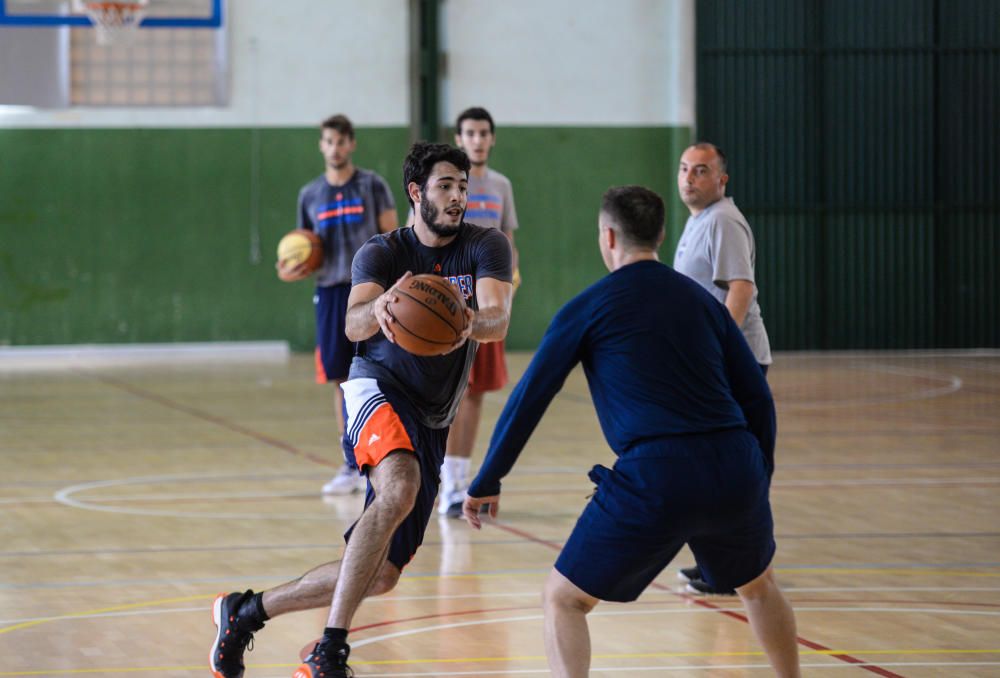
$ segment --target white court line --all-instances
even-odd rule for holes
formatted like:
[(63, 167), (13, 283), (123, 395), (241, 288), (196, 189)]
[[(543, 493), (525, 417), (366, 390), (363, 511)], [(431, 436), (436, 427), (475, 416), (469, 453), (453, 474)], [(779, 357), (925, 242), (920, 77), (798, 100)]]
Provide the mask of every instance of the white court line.
[(121, 612), (109, 612), (79, 615), (55, 616), (15, 619), (0, 619), (0, 625), (8, 625), (29, 623), (67, 621), (90, 619), (98, 619), (118, 617), (144, 616), (153, 614), (192, 613), (202, 613), (211, 610), (211, 604), (207, 607), (169, 608), (154, 610), (140, 610)]
[(54, 493), (53, 498), (56, 502), (75, 508), (87, 510), (120, 514), (168, 517), (250, 520), (286, 520), (329, 521), (334, 517), (328, 514), (305, 513), (299, 514), (288, 514), (272, 513), (266, 514), (244, 513), (212, 513), (173, 511), (150, 509), (126, 508), (90, 503), (72, 498), (74, 494), (88, 490), (126, 485), (149, 484), (166, 482), (217, 479), (231, 477), (232, 474), (219, 475), (205, 474), (170, 474), (164, 475), (105, 480), (78, 484), (63, 488)]
[[(918, 592), (999, 592), (1000, 587), (804, 587), (781, 587), (785, 593), (830, 593), (834, 592), (857, 593)], [(379, 596), (366, 599), (364, 605), (387, 604), (408, 601), (428, 601), (496, 599), (509, 598), (540, 598), (542, 591), (535, 589), (529, 591), (515, 592), (480, 593), (437, 595)], [(162, 608), (121, 612), (96, 613), (89, 615), (55, 616), (0, 620), (0, 624), (17, 624), (44, 621), (70, 621), (80, 619), (112, 617), (157, 615), (163, 613), (200, 613), (212, 609), (210, 604), (208, 607)], [(643, 601), (652, 596), (663, 597), (676, 596), (679, 591), (672, 590), (652, 589), (643, 593)], [(630, 605), (627, 603), (604, 603), (608, 605), (618, 606)], [(741, 606), (725, 609), (742, 610)], [(963, 601), (953, 601), (957, 604)]]
[[(214, 493), (208, 496), (203, 493), (187, 494), (155, 494), (116, 496), (108, 496), (89, 499), (93, 502), (134, 502), (157, 501), (173, 501), (188, 500), (199, 501), (233, 499), (256, 499), (305, 498), (317, 498), (317, 492), (299, 491), (295, 492), (221, 493)], [(57, 500), (55, 496), (48, 496), (44, 497), (8, 498), (0, 498), (0, 504), (35, 503), (51, 503)]]
[[(804, 593), (835, 592), (871, 593), (886, 592), (995, 592), (1000, 591), (1000, 587), (954, 587), (950, 586), (944, 587), (860, 587), (856, 588), (846, 587), (798, 587), (782, 586), (781, 590), (787, 593), (792, 592)], [(781, 567), (775, 569), (780, 573)]]
[[(57, 616), (36, 617), (13, 619), (0, 619), (0, 625), (46, 622), (76, 621), (86, 619), (96, 619), (182, 613), (203, 613), (211, 609), (211, 604), (199, 607), (165, 608)], [(629, 603), (604, 603), (617, 608), (594, 611), (588, 616), (618, 616), (664, 614), (704, 614), (722, 611), (743, 611), (741, 606), (713, 608), (673, 608), (653, 610), (632, 607)], [(985, 616), (1000, 616), (1000, 611), (992, 612), (969, 610), (936, 608), (930, 609), (807, 607), (793, 605), (796, 611), (875, 612), (908, 612), (913, 611), (957, 615), (965, 614)], [(515, 621), (538, 620), (544, 617), (540, 614), (511, 618), (471, 621), (410, 630), (363, 640), (351, 645), (357, 647), (404, 635), (408, 635), (443, 629)], [(450, 600), (468, 598), (481, 598), (540, 597), (540, 591), (535, 590), (530, 592), (428, 596), (377, 597), (366, 599), (365, 604), (420, 600)], [(995, 591), (1000, 589), (987, 589), (975, 588), (963, 589), (942, 587), (939, 591)], [(840, 589), (788, 589), (783, 591), (828, 591)], [(676, 591), (656, 591), (657, 595), (677, 595)], [(884, 589), (861, 589), (865, 591), (880, 591)], [(481, 614), (490, 614), (488, 610)]]
[(772, 483), (772, 487), (811, 487), (840, 486), (847, 485), (854, 486), (877, 485), (921, 485), (925, 486), (967, 484), (981, 484), (1000, 483), (1000, 477), (979, 477), (955, 478), (865, 478), (801, 480), (785, 480)]
[(911, 349), (909, 350), (881, 350), (859, 351), (778, 351), (774, 353), (777, 358), (839, 359), (862, 358), (897, 359), (954, 358), (962, 359), (973, 358), (1000, 358), (1000, 349), (954, 349), (950, 350), (930, 349)]
[(936, 398), (956, 392), (962, 388), (963, 380), (956, 375), (940, 376), (929, 371), (876, 364), (857, 364), (850, 368), (863, 371), (881, 372), (901, 376), (945, 382), (945, 386), (918, 389), (907, 393), (891, 393), (884, 396), (837, 399), (810, 401), (806, 400), (798, 401), (778, 401), (778, 407), (792, 409), (836, 408), (847, 408), (865, 405), (888, 404)]
[[(783, 592), (813, 593), (826, 592), (866, 593), (891, 592), (1000, 592), (1000, 586), (959, 587), (955, 586), (921, 587), (801, 587), (781, 586)], [(527, 597), (541, 596), (541, 591), (534, 589), (529, 591), (493, 593), (486, 592), (462, 594), (406, 596), (379, 596), (365, 599), (366, 604), (377, 602), (387, 602), (422, 600), (442, 600)], [(649, 596), (674, 596), (676, 591), (650, 588), (643, 592), (642, 600)], [(782, 569), (779, 565), (775, 570), (781, 575)], [(619, 603), (604, 603), (612, 606)], [(400, 581), (405, 581), (405, 577)]]
[(197, 365), (208, 362), (212, 364), (253, 363), (265, 363), (286, 364), (290, 358), (290, 349), (287, 341), (248, 341), (244, 342), (221, 342), (153, 344), (85, 344), (38, 346), (0, 346), (0, 371), (63, 370), (69, 368), (113, 368), (162, 365)]
[[(765, 672), (772, 672), (770, 664), (740, 664), (669, 665), (655, 666), (611, 667), (591, 667), (590, 672), (612, 673), (693, 671), (710, 672), (729, 669), (736, 670), (759, 670)], [(428, 676), (478, 676), (501, 675), (550, 675), (550, 669), (501, 669), (499, 670), (449, 671), (436, 670), (431, 672), (382, 673), (366, 673), (358, 678), (416, 678)], [(912, 668), (929, 667), (1000, 666), (1000, 662), (867, 662), (850, 663), (839, 661), (828, 663), (800, 663), (801, 668), (831, 669), (836, 668), (848, 669), (868, 666), (873, 667), (908, 667)], [(287, 678), (286, 674), (279, 676), (272, 676), (267, 678)]]
[[(431, 632), (460, 628), (496, 624), (542, 620), (544, 615), (538, 614), (440, 624), (388, 633), (352, 642), (352, 648), (357, 648), (391, 639)], [(1000, 617), (1000, 611), (964, 610), (956, 610), (936, 608), (895, 608), (873, 607), (811, 607), (794, 606), (796, 614), (807, 612), (846, 613), (887, 613), (896, 614), (907, 613), (934, 614), (954, 616), (973, 616)], [(644, 609), (614, 610), (600, 610), (589, 613), (588, 617), (610, 617), (664, 614), (719, 614), (723, 609), (700, 608), (689, 608), (653, 610)]]
[[(51, 501), (78, 509), (119, 514), (166, 517), (251, 520), (285, 520), (328, 521), (337, 517), (327, 513), (216, 513), (137, 508), (125, 506), (109, 506), (103, 502), (122, 504), (133, 502), (182, 500), (253, 499), (308, 497), (313, 495), (299, 492), (228, 493), (208, 496), (196, 494), (153, 494), (99, 497), (88, 500), (77, 499), (72, 495), (90, 490), (122, 486), (232, 478), (231, 474), (213, 476), (204, 474), (171, 474), (156, 476), (145, 476), (95, 481), (68, 486), (57, 490), (50, 499), (32, 498), (23, 499), (9, 498), (0, 499), (0, 504)], [(892, 485), (949, 486), (965, 484), (1000, 484), (1000, 477), (976, 477), (951, 478), (864, 478), (781, 480), (773, 482), (772, 487), (836, 487), (841, 486)], [(532, 488), (533, 492), (564, 490), (564, 486), (548, 488)]]
[(1000, 373), (1000, 365), (981, 364), (970, 361), (961, 361), (959, 365), (978, 371), (985, 371), (995, 373)]

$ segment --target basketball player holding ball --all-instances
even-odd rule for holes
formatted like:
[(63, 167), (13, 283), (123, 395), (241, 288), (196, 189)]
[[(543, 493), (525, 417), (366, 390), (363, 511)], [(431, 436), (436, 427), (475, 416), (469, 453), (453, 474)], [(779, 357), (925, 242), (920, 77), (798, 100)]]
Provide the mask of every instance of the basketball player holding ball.
[[(297, 579), (267, 591), (219, 595), (212, 609), (218, 630), (211, 656), (212, 669), (218, 678), (238, 678), (243, 675), (243, 652), (267, 619), (290, 612), (331, 606), (324, 635), (294, 674), (295, 678), (336, 678), (349, 676), (347, 630), (362, 599), (391, 591), (421, 543), (434, 506), (449, 427), (462, 396), (478, 344), (504, 339), (508, 328), (512, 290), (512, 258), (509, 240), (500, 231), (464, 223), (470, 163), (464, 152), (448, 145), (419, 142), (412, 147), (404, 163), (404, 187), (415, 214), (414, 226), (373, 237), (357, 252), (352, 265), (352, 288), (347, 302), (346, 335), (360, 346), (343, 387), (348, 413), (348, 427), (358, 463), (368, 479), (365, 511), (345, 535), (346, 545), (342, 560), (323, 564)], [(467, 302), (466, 325), (449, 353), (437, 356), (417, 356), (401, 348), (395, 341), (395, 322), (388, 307), (397, 301), (397, 287), (416, 274), (436, 274), (452, 281)]]

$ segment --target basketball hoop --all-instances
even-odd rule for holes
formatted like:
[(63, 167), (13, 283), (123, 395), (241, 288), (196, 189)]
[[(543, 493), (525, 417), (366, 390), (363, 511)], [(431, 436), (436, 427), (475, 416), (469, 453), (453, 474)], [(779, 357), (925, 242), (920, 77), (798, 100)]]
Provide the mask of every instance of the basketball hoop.
[(149, 0), (118, 0), (109, 2), (88, 0), (73, 0), (74, 11), (86, 14), (89, 18), (96, 30), (97, 43), (101, 45), (107, 45), (124, 42), (130, 40), (144, 17)]

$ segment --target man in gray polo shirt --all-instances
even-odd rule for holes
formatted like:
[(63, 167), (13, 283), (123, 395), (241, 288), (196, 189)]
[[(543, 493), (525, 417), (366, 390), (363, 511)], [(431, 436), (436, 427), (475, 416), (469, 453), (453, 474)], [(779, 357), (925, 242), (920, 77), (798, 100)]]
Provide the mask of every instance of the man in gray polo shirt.
[[(676, 249), (673, 268), (696, 281), (725, 305), (741, 330), (765, 375), (772, 360), (768, 336), (762, 320), (754, 274), (756, 253), (753, 233), (745, 217), (725, 193), (728, 180), (726, 155), (712, 143), (702, 142), (688, 147), (681, 156), (678, 172), (678, 187), (681, 199), (688, 208), (690, 215)], [(680, 577), (688, 582), (688, 590), (698, 593), (735, 594), (735, 591), (716, 591), (701, 578), (699, 568), (695, 567), (681, 569)]]

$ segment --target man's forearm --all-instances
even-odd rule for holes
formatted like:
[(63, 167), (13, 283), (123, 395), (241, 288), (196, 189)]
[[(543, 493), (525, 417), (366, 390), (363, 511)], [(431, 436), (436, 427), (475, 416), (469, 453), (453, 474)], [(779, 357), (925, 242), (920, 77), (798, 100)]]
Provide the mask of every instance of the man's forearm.
[(729, 289), (725, 301), (725, 305), (738, 326), (742, 327), (751, 303), (755, 288), (752, 282), (740, 280), (729, 281)]
[(364, 341), (378, 332), (380, 327), (373, 311), (377, 298), (364, 303), (358, 304), (347, 310), (345, 321), (345, 334), (350, 341), (355, 342)]
[(504, 339), (507, 333), (510, 317), (509, 312), (499, 307), (489, 307), (477, 312), (473, 321), (471, 338), (481, 343), (499, 341)]

